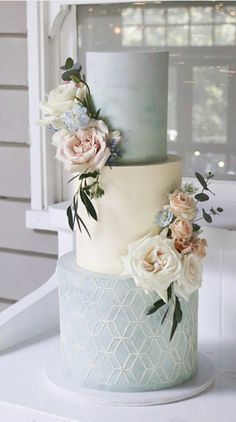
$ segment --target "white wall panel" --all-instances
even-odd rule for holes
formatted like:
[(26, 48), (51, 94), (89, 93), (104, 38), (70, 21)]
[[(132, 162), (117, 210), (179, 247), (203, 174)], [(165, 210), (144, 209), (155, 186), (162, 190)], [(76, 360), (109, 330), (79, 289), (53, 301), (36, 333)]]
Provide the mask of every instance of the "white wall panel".
[(29, 148), (27, 147), (0, 145), (0, 196), (6, 196), (24, 198), (30, 198), (30, 179)]
[(1, 106), (0, 121), (0, 142), (19, 142), (24, 143), (28, 142), (29, 137), (28, 134), (28, 90), (18, 90), (0, 89), (0, 102)]
[(201, 289), (199, 291), (199, 336), (210, 338), (222, 335), (221, 334), (221, 276), (222, 272), (221, 261), (221, 250), (213, 248), (208, 248), (206, 257), (203, 261), (203, 281)]
[(0, 85), (27, 85), (27, 38), (1, 37), (0, 40), (0, 55), (1, 59), (0, 74)]
[(53, 254), (57, 254), (57, 235), (53, 233), (32, 230), (25, 227), (25, 211), (30, 208), (30, 203), (25, 203), (13, 201), (0, 200), (0, 248), (10, 248), (27, 251), (32, 251)]
[(26, 7), (24, 1), (0, 1), (0, 33), (26, 33)]
[(0, 266), (1, 270), (0, 279), (0, 297), (2, 297), (17, 300), (21, 298), (47, 281), (54, 271), (56, 266), (56, 260), (57, 259), (45, 256), (30, 255), (11, 253), (0, 251)]
[(235, 249), (229, 250), (225, 249), (222, 253), (222, 315), (222, 335), (226, 338), (236, 339), (236, 247)]

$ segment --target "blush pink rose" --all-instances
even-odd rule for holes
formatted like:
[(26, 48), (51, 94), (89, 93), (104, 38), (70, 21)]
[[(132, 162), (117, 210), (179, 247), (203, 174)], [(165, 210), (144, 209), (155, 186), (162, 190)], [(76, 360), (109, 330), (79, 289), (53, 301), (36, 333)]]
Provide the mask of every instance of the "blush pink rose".
[(191, 238), (193, 229), (192, 228), (192, 224), (186, 219), (179, 217), (178, 216), (170, 226), (172, 237), (174, 239), (178, 239), (187, 240)]
[(195, 237), (196, 238), (193, 238), (191, 242), (191, 246), (193, 253), (199, 256), (200, 257), (205, 257), (206, 253), (206, 249), (207, 243), (206, 239), (203, 239)]
[(206, 239), (202, 239), (195, 236), (190, 237), (192, 238), (186, 240), (180, 239), (175, 239), (174, 242), (175, 247), (177, 251), (183, 255), (190, 254), (188, 253), (193, 253), (199, 257), (201, 258), (205, 257), (206, 253), (206, 249), (207, 243)]
[(183, 255), (193, 252), (192, 251), (191, 243), (189, 239), (187, 240), (179, 239), (175, 239), (174, 242), (175, 247), (177, 251)]
[(101, 170), (105, 164), (110, 155), (110, 151), (107, 147), (106, 141), (107, 139), (108, 131), (104, 130), (105, 125), (104, 124), (100, 127), (89, 127), (85, 129), (80, 129), (72, 135), (66, 135), (58, 144), (56, 156), (57, 159), (65, 164), (65, 168), (71, 172), (82, 172), (88, 168), (96, 170)]
[(170, 209), (176, 217), (181, 217), (188, 220), (193, 220), (195, 216), (196, 212), (196, 205), (194, 199), (190, 196), (184, 192), (179, 191), (175, 189), (175, 192), (169, 196), (170, 205)]

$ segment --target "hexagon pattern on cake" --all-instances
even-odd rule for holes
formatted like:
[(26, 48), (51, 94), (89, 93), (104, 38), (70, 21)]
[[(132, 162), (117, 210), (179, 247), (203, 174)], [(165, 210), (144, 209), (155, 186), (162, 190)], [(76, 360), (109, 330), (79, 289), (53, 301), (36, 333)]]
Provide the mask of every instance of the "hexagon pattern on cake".
[(155, 301), (158, 296), (154, 293), (146, 295), (143, 290), (135, 285), (132, 279), (122, 276), (113, 276), (85, 271), (76, 265), (72, 253), (60, 258), (58, 267), (60, 302), (62, 364), (64, 371), (75, 382), (83, 386), (104, 390), (132, 392), (156, 390), (175, 386), (192, 377), (197, 372), (197, 318), (198, 296), (197, 291), (191, 295), (189, 302), (182, 300), (183, 318), (171, 342), (169, 340), (172, 322), (171, 312), (162, 325), (160, 324), (166, 309), (161, 309), (151, 316), (146, 315), (147, 307)]

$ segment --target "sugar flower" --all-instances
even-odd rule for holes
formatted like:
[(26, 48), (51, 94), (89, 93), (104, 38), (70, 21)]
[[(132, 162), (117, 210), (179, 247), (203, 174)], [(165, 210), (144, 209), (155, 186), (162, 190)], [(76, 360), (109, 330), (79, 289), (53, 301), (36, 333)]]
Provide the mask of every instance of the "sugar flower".
[(65, 125), (68, 130), (74, 132), (80, 129), (85, 128), (86, 128), (90, 120), (88, 113), (86, 108), (81, 106), (80, 104), (75, 104), (71, 111), (66, 111), (63, 113), (61, 118)]
[(161, 227), (165, 227), (169, 225), (171, 222), (173, 218), (173, 214), (170, 210), (166, 209), (162, 209), (162, 210), (158, 212), (155, 216), (155, 224), (156, 224)]

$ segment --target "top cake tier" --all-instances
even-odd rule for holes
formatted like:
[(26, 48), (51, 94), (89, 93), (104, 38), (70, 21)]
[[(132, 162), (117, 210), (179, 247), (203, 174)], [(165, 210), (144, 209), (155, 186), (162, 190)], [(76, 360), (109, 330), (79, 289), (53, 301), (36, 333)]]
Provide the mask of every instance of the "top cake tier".
[(96, 109), (101, 108), (101, 115), (108, 121), (112, 129), (118, 129), (122, 136), (122, 157), (116, 165), (154, 164), (166, 160), (167, 156), (167, 107), (168, 85), (168, 52), (119, 52), (115, 53), (101, 52), (88, 52), (86, 55), (87, 81), (91, 91)]

